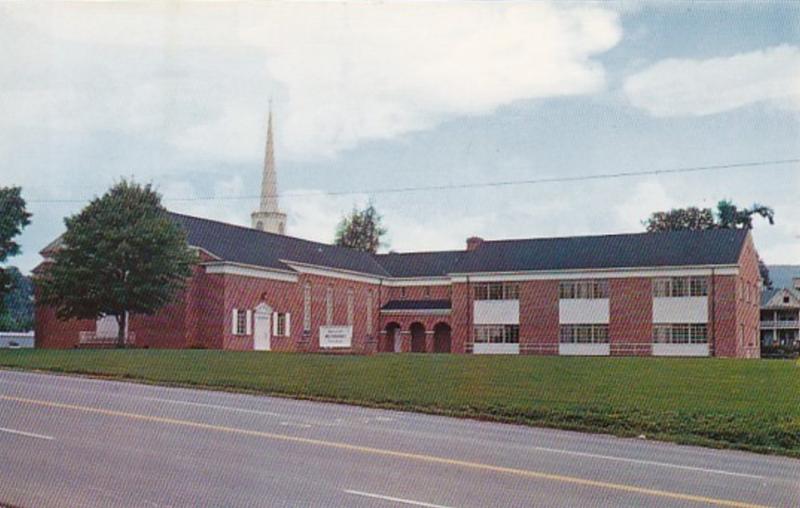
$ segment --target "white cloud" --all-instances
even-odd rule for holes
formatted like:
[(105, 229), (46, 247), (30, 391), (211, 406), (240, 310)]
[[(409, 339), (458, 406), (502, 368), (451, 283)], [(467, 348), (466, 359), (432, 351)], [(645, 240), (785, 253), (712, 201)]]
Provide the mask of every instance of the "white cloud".
[(696, 116), (714, 114), (761, 102), (766, 102), (784, 108), (800, 110), (800, 47), (782, 45), (762, 50), (705, 60), (687, 59), (669, 59), (660, 61), (626, 79), (624, 86), (624, 92), (632, 104), (657, 117), (686, 116)]
[[(169, 128), (165, 136), (188, 153), (250, 159), (261, 135), (266, 97), (275, 94), (280, 122), (280, 142), (288, 157), (302, 158), (332, 155), (366, 140), (388, 138), (431, 127), (453, 115), (483, 114), (516, 100), (596, 92), (605, 85), (604, 68), (591, 58), (613, 47), (622, 36), (616, 12), (595, 7), (559, 8), (547, 3), (508, 2), (310, 3), (271, 2), (223, 4), (41, 4), (6, 8), (6, 13), (20, 25), (51, 38), (54, 46), (65, 42), (80, 45), (80, 64), (69, 71), (86, 74), (83, 79), (40, 83), (34, 96), (3, 95), (3, 80), (14, 81), (13, 73), (0, 77), (0, 101), (15, 118), (48, 108), (54, 129), (64, 124), (94, 128), (110, 125), (108, 112), (116, 113), (117, 126), (139, 129)], [(196, 108), (189, 120), (167, 121), (160, 115), (175, 102)], [(93, 52), (114, 47), (121, 60), (93, 64)], [(47, 42), (42, 50), (25, 50), (20, 67), (49, 56)], [(180, 77), (165, 77), (160, 65), (181, 58)], [(124, 56), (135, 48), (135, 58)], [(95, 77), (103, 86), (92, 86)]]

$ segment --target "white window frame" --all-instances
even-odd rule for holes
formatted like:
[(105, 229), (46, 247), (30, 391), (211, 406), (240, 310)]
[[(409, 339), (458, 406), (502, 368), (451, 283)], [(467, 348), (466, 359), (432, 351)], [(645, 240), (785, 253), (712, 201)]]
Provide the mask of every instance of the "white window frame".
[(563, 344), (608, 344), (610, 341), (609, 328), (609, 324), (566, 324), (560, 326), (559, 335), (559, 342)]
[(246, 336), (252, 334), (252, 311), (243, 309), (235, 309), (234, 307), (232, 314), (232, 334), (238, 336)]
[(311, 284), (307, 282), (304, 286), (304, 299), (303, 330), (305, 332), (310, 332), (312, 327), (312, 289)]
[(609, 282), (605, 279), (598, 279), (596, 280), (587, 280), (563, 281), (559, 283), (559, 299), (609, 299)]
[(708, 344), (708, 326), (704, 323), (660, 323), (653, 325), (653, 343), (658, 344), (672, 344), (679, 345), (702, 344)]
[(478, 301), (492, 300), (496, 301), (505, 300), (519, 300), (519, 283), (487, 282), (485, 283), (477, 283), (472, 286), (472, 294), (473, 300)]
[(698, 276), (694, 277), (681, 277), (657, 278), (653, 280), (653, 296), (657, 298), (670, 297), (707, 297), (709, 293), (708, 288), (708, 278), (704, 276)]
[(474, 325), (474, 342), (480, 344), (519, 344), (519, 325), (508, 324), (504, 325)]

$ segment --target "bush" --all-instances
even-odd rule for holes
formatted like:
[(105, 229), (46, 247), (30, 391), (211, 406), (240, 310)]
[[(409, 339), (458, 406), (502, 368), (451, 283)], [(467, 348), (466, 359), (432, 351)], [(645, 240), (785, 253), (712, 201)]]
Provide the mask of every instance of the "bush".
[(800, 345), (789, 346), (777, 345), (761, 346), (761, 357), (767, 359), (795, 359), (800, 357)]

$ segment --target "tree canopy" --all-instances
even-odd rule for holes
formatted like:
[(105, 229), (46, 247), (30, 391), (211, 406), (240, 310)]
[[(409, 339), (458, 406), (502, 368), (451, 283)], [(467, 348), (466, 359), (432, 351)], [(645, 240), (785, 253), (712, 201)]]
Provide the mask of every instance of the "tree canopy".
[(5, 273), (11, 282), (11, 290), (5, 296), (2, 303), (4, 308), (0, 310), (0, 332), (5, 331), (30, 331), (33, 327), (34, 308), (33, 297), (33, 288), (31, 279), (20, 272), (17, 268), (12, 266), (6, 269)]
[[(755, 204), (748, 208), (740, 208), (729, 200), (720, 200), (715, 211), (710, 208), (689, 207), (656, 212), (643, 222), (648, 232), (679, 230), (697, 230), (726, 228), (731, 229), (752, 229), (754, 217), (759, 216), (767, 220), (770, 224), (774, 224), (774, 209), (760, 204)], [(769, 270), (759, 257), (759, 269), (764, 286), (768, 288), (772, 288), (772, 282), (769, 276)]]
[(337, 227), (335, 238), (335, 245), (347, 247), (362, 251), (374, 253), (382, 246), (382, 238), (387, 231), (382, 225), (382, 218), (371, 202), (364, 209), (360, 210), (354, 207), (350, 214), (342, 218)]
[(40, 274), (41, 303), (54, 306), (60, 319), (95, 319), (105, 316), (114, 316), (119, 326), (117, 341), (120, 347), (124, 345), (126, 318), (132, 314), (152, 315), (171, 302), (184, 287), (196, 257), (188, 246), (185, 233), (168, 215), (161, 203), (161, 196), (148, 185), (141, 185), (123, 180), (102, 196), (95, 199), (78, 214), (65, 219), (66, 231), (61, 238), (60, 246), (53, 255), (53, 262)]
[[(0, 187), (0, 263), (6, 262), (8, 258), (20, 253), (20, 245), (14, 240), (30, 222), (31, 214), (27, 212), (25, 202), (21, 195), (21, 189), (17, 187)], [(3, 308), (4, 296), (13, 289), (13, 278), (0, 266), (0, 312)]]

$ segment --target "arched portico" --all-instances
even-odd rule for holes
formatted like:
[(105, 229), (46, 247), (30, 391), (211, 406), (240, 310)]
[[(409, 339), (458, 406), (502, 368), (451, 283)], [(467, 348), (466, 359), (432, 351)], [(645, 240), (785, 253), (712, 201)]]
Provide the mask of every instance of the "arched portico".
[(391, 322), (386, 325), (384, 335), (383, 333), (379, 345), (379, 352), (401, 352), (402, 348), (401, 329), (401, 325), (396, 322)]
[(411, 352), (420, 353), (426, 352), (426, 330), (424, 325), (419, 322), (415, 322), (410, 325), (409, 330), (411, 337)]
[(434, 344), (433, 351), (436, 353), (450, 353), (452, 349), (451, 330), (452, 332), (450, 325), (444, 322), (438, 322), (434, 328)]

